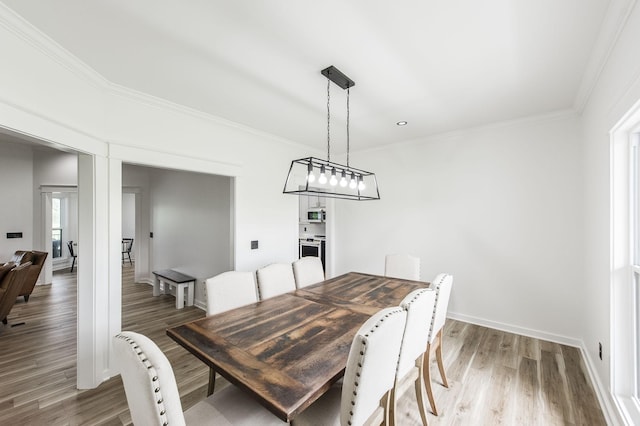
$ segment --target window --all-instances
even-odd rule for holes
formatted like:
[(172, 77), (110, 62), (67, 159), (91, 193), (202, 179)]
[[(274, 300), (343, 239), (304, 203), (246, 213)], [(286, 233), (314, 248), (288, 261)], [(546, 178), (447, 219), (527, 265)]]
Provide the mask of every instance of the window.
[(634, 106), (611, 131), (610, 171), (611, 175), (611, 208), (610, 212), (611, 224), (611, 273), (610, 280), (611, 349), (610, 364), (612, 396), (626, 424), (640, 424), (640, 100)]
[(629, 202), (630, 210), (630, 222), (632, 239), (631, 243), (632, 251), (630, 258), (631, 262), (632, 279), (630, 292), (633, 300), (634, 331), (633, 335), (635, 341), (632, 347), (635, 371), (634, 373), (633, 396), (637, 404), (640, 400), (640, 293), (640, 135), (637, 133), (631, 135), (630, 140), (630, 155), (631, 159), (630, 170), (630, 198)]
[(62, 211), (61, 207), (62, 203), (60, 198), (52, 198), (52, 258), (58, 258), (62, 256), (62, 234), (61, 219)]

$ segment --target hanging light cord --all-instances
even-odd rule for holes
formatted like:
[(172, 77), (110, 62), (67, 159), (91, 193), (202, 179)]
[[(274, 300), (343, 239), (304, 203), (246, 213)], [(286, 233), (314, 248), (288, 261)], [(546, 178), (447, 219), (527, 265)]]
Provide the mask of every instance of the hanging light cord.
[(327, 78), (327, 161), (330, 162), (330, 80), (331, 79)]
[(347, 127), (347, 156), (346, 161), (347, 169), (349, 166), (349, 160), (350, 144), (349, 123), (350, 114), (349, 101), (349, 86), (347, 89), (347, 115), (346, 119)]

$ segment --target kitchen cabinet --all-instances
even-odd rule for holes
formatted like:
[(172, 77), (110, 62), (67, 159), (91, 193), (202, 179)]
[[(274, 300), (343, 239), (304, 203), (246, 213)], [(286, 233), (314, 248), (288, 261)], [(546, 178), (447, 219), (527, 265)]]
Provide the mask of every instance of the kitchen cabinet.
[(299, 223), (304, 223), (304, 224), (308, 223), (307, 215), (308, 205), (308, 198), (309, 197), (300, 195), (298, 198), (299, 198)]
[(324, 208), (326, 203), (325, 204), (325, 199), (326, 198), (317, 196), (313, 195), (315, 196), (308, 196), (308, 207), (311, 208)]
[(311, 196), (299, 195), (299, 223), (305, 224), (309, 223), (307, 216), (307, 212), (309, 208), (325, 208), (326, 203), (324, 197), (314, 196), (316, 195)]

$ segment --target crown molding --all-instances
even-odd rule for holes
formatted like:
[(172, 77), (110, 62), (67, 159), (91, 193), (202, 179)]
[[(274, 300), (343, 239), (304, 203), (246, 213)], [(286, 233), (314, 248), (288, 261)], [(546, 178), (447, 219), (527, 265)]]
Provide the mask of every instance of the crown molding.
[(0, 1), (0, 25), (54, 61), (77, 76), (90, 83), (96, 87), (101, 89), (105, 88), (107, 81), (103, 76), (71, 53), (4, 4)]
[(612, 53), (634, 7), (637, 0), (610, 0), (606, 13), (603, 19), (597, 39), (584, 72), (582, 76), (580, 85), (574, 101), (573, 107), (578, 113), (582, 113), (587, 104)]
[(222, 126), (234, 129), (257, 136), (262, 139), (268, 140), (282, 144), (319, 152), (320, 151), (303, 144), (266, 132), (244, 125), (240, 123), (228, 120), (221, 117), (158, 97), (123, 86), (109, 81), (106, 88), (110, 95), (119, 96), (132, 101), (163, 110), (170, 111), (203, 121)]

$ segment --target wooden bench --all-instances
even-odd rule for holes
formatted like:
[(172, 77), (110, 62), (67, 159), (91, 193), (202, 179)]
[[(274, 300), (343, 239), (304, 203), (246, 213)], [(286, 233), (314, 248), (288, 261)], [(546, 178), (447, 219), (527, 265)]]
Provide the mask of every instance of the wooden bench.
[(191, 307), (194, 303), (194, 286), (196, 278), (171, 269), (167, 269), (165, 270), (153, 271), (154, 277), (153, 296), (158, 296), (161, 294), (160, 287), (160, 283), (163, 283), (163, 290), (162, 294), (169, 294), (169, 287), (175, 287), (176, 303), (176, 309), (182, 309), (185, 303), (184, 294), (184, 290), (188, 291), (186, 305)]

